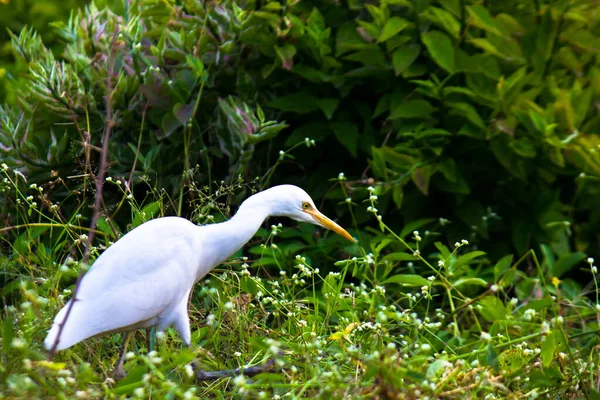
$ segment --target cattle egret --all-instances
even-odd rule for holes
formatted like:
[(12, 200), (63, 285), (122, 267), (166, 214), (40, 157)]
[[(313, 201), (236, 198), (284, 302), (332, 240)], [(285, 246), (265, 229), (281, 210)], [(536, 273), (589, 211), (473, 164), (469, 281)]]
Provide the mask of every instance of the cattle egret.
[[(125, 350), (133, 331), (156, 326), (159, 332), (172, 325), (187, 346), (191, 346), (191, 334), (188, 313), (188, 300), (194, 284), (249, 241), (267, 217), (282, 216), (328, 228), (349, 240), (355, 241), (349, 233), (317, 210), (313, 201), (305, 191), (293, 185), (281, 185), (255, 194), (243, 202), (238, 211), (230, 220), (222, 223), (198, 226), (185, 219), (177, 217), (164, 217), (149, 221), (132, 230), (111, 246), (97, 259), (81, 281), (75, 302), (65, 323), (65, 316), (72, 299), (58, 313), (43, 345), (51, 350), (58, 338), (57, 350), (66, 349), (85, 339), (106, 333), (127, 332), (114, 372), (115, 379), (125, 376), (123, 366)], [(59, 326), (64, 323), (59, 339)]]

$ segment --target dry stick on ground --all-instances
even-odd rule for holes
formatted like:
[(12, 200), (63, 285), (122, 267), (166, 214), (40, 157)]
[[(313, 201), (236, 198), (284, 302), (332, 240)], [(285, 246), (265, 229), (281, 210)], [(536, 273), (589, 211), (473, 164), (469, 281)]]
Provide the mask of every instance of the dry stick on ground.
[[(90, 225), (90, 232), (86, 244), (82, 263), (86, 265), (89, 259), (91, 245), (93, 240), (96, 225), (99, 215), (103, 192), (103, 187), (106, 171), (108, 149), (108, 145), (114, 123), (111, 103), (112, 83), (112, 78), (118, 29), (118, 27), (113, 35), (107, 70), (105, 102), (106, 104), (106, 116), (100, 165), (100, 169), (96, 181), (96, 187), (97, 191), (93, 214)], [(66, 312), (63, 321), (59, 324), (56, 338), (49, 353), (49, 359), (52, 359), (60, 340), (63, 329), (74, 304), (77, 300), (77, 295), (80, 285), (84, 273), (81, 273), (76, 281), (72, 299)]]
[(275, 359), (272, 358), (263, 364), (251, 367), (229, 370), (211, 371), (213, 372), (199, 370), (195, 364), (196, 369), (195, 376), (197, 381), (204, 381), (213, 380), (240, 375), (243, 375), (248, 377), (252, 377), (259, 374), (269, 372), (276, 373), (279, 369), (276, 365)]

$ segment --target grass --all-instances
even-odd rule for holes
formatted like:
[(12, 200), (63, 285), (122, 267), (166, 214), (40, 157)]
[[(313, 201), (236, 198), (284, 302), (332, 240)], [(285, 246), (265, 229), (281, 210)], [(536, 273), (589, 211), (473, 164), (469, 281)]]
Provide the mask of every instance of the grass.
[[(169, 330), (163, 335), (140, 331), (131, 342), (126, 364), (127, 378), (115, 384), (109, 380), (122, 338), (117, 334), (87, 340), (48, 360), (41, 343), (57, 312), (69, 298), (76, 278), (86, 268), (79, 262), (85, 249), (87, 221), (79, 215), (86, 203), (68, 213), (53, 199), (52, 184), (27, 186), (12, 169), (3, 168), (2, 192), (14, 198), (15, 226), (2, 229), (5, 253), (2, 257), (3, 301), (0, 349), (0, 398), (115, 398), (125, 396), (144, 398), (392, 398), (479, 398), (598, 397), (598, 341), (600, 310), (594, 260), (584, 261), (582, 270), (590, 279), (587, 291), (552, 276), (555, 261), (532, 250), (516, 261), (510, 254), (494, 264), (467, 239), (449, 247), (441, 242), (438, 235), (449, 221), (421, 221), (395, 233), (376, 212), (378, 187), (346, 194), (355, 198), (340, 204), (352, 211), (365, 206), (373, 213), (373, 226), (354, 230), (362, 240), (354, 246), (332, 236), (316, 239), (313, 226), (289, 224), (261, 229), (255, 238), (239, 255), (219, 267), (196, 286), (189, 306), (195, 351), (184, 349), (175, 331)], [(109, 178), (110, 192), (121, 197), (110, 206), (116, 212), (126, 204), (131, 211), (130, 229), (147, 219), (159, 216), (175, 205), (162, 191), (154, 189), (139, 203), (124, 184)], [(282, 372), (199, 383), (193, 381), (190, 363), (195, 358), (205, 370), (227, 369), (259, 364), (274, 357)], [(194, 221), (205, 223), (221, 219), (228, 199), (245, 185), (242, 181), (219, 188), (220, 198), (192, 186), (196, 193)], [(114, 229), (106, 219), (100, 219), (92, 259), (115, 239)], [(341, 189), (345, 178), (339, 175)]]

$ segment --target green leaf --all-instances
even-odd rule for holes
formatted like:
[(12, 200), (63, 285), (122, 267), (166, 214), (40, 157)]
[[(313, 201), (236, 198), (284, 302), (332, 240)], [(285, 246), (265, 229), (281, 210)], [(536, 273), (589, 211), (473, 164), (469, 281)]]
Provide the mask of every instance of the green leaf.
[(389, 39), (396, 35), (408, 26), (410, 25), (410, 22), (402, 18), (398, 17), (391, 17), (385, 24), (378, 39), (378, 42), (384, 42)]
[(404, 195), (403, 186), (400, 184), (395, 184), (392, 190), (392, 196), (394, 203), (399, 210), (400, 208), (401, 210), (403, 201)]
[(515, 152), (517, 154), (522, 157), (529, 158), (533, 158), (537, 155), (536, 149), (534, 143), (529, 139), (524, 137), (522, 138), (516, 139), (510, 142), (509, 145)]
[(458, 287), (464, 285), (475, 285), (485, 287), (487, 287), (487, 283), (484, 279), (472, 277), (473, 278), (462, 278), (452, 283), (454, 287)]
[(481, 306), (477, 308), (481, 314), (483, 318), (490, 322), (494, 322), (504, 320), (506, 319), (507, 312), (503, 302), (494, 296), (486, 296), (476, 303)]
[(377, 66), (385, 65), (386, 61), (385, 55), (383, 51), (376, 45), (374, 45), (369, 47), (350, 54), (343, 57), (346, 60), (354, 61), (359, 62), (366, 66), (376, 65)]
[(486, 253), (482, 251), (478, 250), (477, 250), (462, 255), (457, 258), (454, 264), (455, 268), (457, 268), (460, 266), (466, 265), (470, 265), (473, 260), (479, 257), (486, 255)]
[(399, 75), (412, 65), (419, 55), (421, 50), (419, 45), (409, 45), (401, 47), (395, 50), (392, 57), (392, 62), (395, 73), (397, 77)]
[(426, 11), (426, 17), (432, 21), (441, 28), (447, 31), (453, 38), (457, 39), (459, 35), (460, 29), (460, 23), (456, 17), (451, 13), (441, 8), (437, 7), (429, 6)]
[(357, 127), (355, 124), (348, 122), (334, 122), (330, 124), (330, 125), (337, 139), (350, 153), (355, 159), (358, 154), (358, 142), (359, 132)]
[(497, 27), (495, 22), (489, 12), (484, 6), (480, 5), (474, 5), (472, 6), (468, 6), (466, 7), (470, 16), (469, 23), (477, 27), (487, 31), (496, 35), (501, 35), (501, 33)]
[(405, 286), (415, 286), (419, 287), (426, 286), (430, 286), (431, 282), (424, 278), (419, 275), (409, 274), (402, 275), (395, 275), (389, 278), (383, 282), (384, 284), (391, 283), (396, 283)]
[(159, 133), (159, 137), (160, 139), (171, 136), (176, 130), (182, 126), (182, 124), (172, 111), (167, 111), (163, 116), (161, 123), (162, 132)]
[(190, 54), (186, 54), (186, 60), (188, 65), (191, 69), (196, 79), (200, 78), (203, 75), (204, 71), (204, 65), (200, 59)]
[(329, 120), (332, 118), (333, 114), (337, 108), (339, 103), (339, 99), (333, 98), (322, 98), (324, 99), (319, 99), (317, 102), (318, 107), (322, 110), (327, 119)]
[(507, 58), (506, 55), (499, 51), (489, 40), (482, 38), (475, 38), (470, 40), (470, 43), (488, 53), (499, 57), (505, 59)]
[(401, 231), (399, 235), (402, 238), (404, 238), (416, 230), (418, 230), (423, 227), (436, 221), (436, 219), (430, 218), (421, 218), (423, 219), (418, 219), (414, 221), (407, 223)]
[(476, 109), (472, 104), (464, 102), (446, 102), (447, 106), (451, 109), (449, 113), (451, 115), (459, 115), (465, 118), (469, 121), (474, 125), (480, 128), (485, 129), (487, 128), (482, 118), (478, 113)]
[(319, 99), (315, 96), (306, 92), (299, 92), (283, 96), (277, 98), (268, 103), (269, 106), (284, 111), (290, 111), (302, 114), (314, 111), (318, 109), (318, 103)]
[(418, 257), (408, 253), (399, 252), (395, 252), (387, 255), (380, 260), (383, 261), (413, 261), (418, 260)]
[(137, 213), (133, 220), (131, 225), (131, 229), (133, 229), (141, 224), (154, 218), (160, 212), (161, 208), (162, 202), (159, 201), (148, 204), (142, 208), (141, 212)]
[(190, 121), (193, 116), (194, 108), (194, 104), (183, 104), (177, 103), (173, 108), (173, 113), (179, 122), (184, 125)]
[(391, 110), (390, 119), (405, 118), (431, 118), (431, 114), (436, 110), (428, 101), (421, 99), (416, 100), (407, 100), (401, 103), (397, 106)]
[(411, 173), (411, 177), (413, 181), (419, 190), (427, 197), (429, 190), (429, 184), (432, 176), (435, 171), (431, 165), (427, 165), (422, 167), (413, 169)]
[(487, 364), (491, 367), (494, 373), (497, 374), (499, 370), (499, 366), (498, 355), (496, 351), (492, 345), (488, 343), (486, 355), (486, 360)]
[(325, 82), (331, 79), (329, 76), (323, 72), (317, 69), (301, 64), (294, 64), (292, 68), (292, 72), (297, 74), (306, 79), (312, 82), (317, 83)]
[(550, 331), (542, 344), (541, 348), (541, 352), (542, 364), (545, 368), (549, 367), (553, 360), (556, 348), (556, 344), (555, 335), (558, 334), (556, 331)]
[(368, 43), (365, 42), (357, 31), (357, 27), (355, 22), (351, 21), (344, 24), (339, 28), (336, 38), (336, 55), (339, 56), (349, 51), (354, 50), (359, 50), (364, 48), (368, 46)]
[(505, 135), (497, 136), (491, 141), (491, 148), (495, 156), (500, 163), (509, 173), (523, 181), (527, 180), (528, 172), (522, 158), (516, 156), (509, 146), (509, 138)]
[(434, 61), (441, 67), (450, 73), (454, 72), (455, 61), (454, 48), (453, 44), (449, 36), (439, 31), (430, 31), (422, 34), (422, 40)]
[(2, 351), (5, 355), (8, 354), (9, 349), (15, 333), (14, 322), (10, 314), (7, 314), (3, 322), (2, 337), (4, 345)]
[(583, 260), (587, 257), (585, 253), (581, 252), (575, 252), (569, 254), (565, 256), (560, 257), (555, 263), (551, 271), (552, 275), (560, 278), (564, 274), (572, 270), (574, 266)]
[(373, 159), (371, 164), (373, 169), (373, 171), (376, 177), (381, 177), (387, 180), (387, 168), (384, 156), (380, 150), (372, 145), (371, 151), (372, 149), (372, 157)]
[(290, 44), (286, 44), (280, 47), (275, 45), (275, 50), (281, 62), (283, 67), (288, 71), (292, 69), (293, 65), (293, 58), (296, 53), (296, 47)]
[(498, 282), (504, 274), (511, 266), (512, 265), (513, 255), (506, 255), (495, 264), (494, 269), (494, 273), (495, 281)]

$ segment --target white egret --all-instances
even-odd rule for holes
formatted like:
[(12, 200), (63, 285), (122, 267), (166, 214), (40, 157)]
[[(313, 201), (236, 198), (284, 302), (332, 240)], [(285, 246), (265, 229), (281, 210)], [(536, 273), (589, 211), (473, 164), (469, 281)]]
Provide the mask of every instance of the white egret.
[[(64, 350), (85, 339), (107, 333), (126, 332), (124, 342), (113, 375), (118, 379), (126, 375), (123, 366), (125, 349), (134, 330), (156, 326), (159, 332), (172, 325), (187, 346), (191, 346), (191, 334), (188, 313), (188, 299), (195, 283), (249, 241), (268, 216), (285, 216), (298, 221), (307, 222), (327, 228), (350, 240), (355, 241), (348, 232), (318, 211), (309, 195), (304, 190), (292, 185), (281, 185), (255, 194), (242, 203), (237, 213), (228, 221), (216, 224), (198, 226), (183, 218), (175, 217), (163, 217), (146, 222), (125, 235), (101, 254), (83, 278), (67, 320), (63, 321), (72, 298), (59, 312), (44, 342), (45, 347), (50, 350), (58, 340), (56, 350)], [(65, 324), (58, 338), (59, 326)]]

